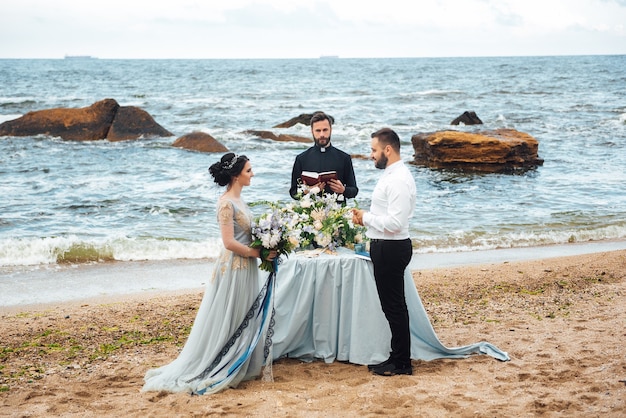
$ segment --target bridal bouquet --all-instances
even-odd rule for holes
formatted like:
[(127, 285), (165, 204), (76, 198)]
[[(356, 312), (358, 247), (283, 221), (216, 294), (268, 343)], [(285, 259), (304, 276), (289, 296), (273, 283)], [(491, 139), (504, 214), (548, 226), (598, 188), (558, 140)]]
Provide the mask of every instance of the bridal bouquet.
[(297, 236), (299, 240), (299, 248), (306, 248), (311, 246), (328, 248), (332, 250), (340, 246), (354, 248), (354, 244), (363, 242), (365, 235), (365, 228), (352, 222), (351, 207), (341, 204), (338, 200), (341, 196), (334, 194), (318, 194), (313, 190), (309, 193), (301, 196), (297, 202), (288, 204), (283, 208), (284, 212), (290, 213), (292, 236)]
[[(251, 244), (251, 248), (261, 248), (261, 257), (262, 261), (260, 267), (264, 271), (275, 272), (278, 258), (282, 255), (287, 255), (296, 248), (298, 244), (298, 240), (293, 231), (293, 217), (286, 212), (277, 208), (272, 205), (270, 211), (266, 212), (253, 220), (251, 229), (253, 242)], [(271, 250), (276, 250), (278, 254), (274, 262), (266, 259)]]

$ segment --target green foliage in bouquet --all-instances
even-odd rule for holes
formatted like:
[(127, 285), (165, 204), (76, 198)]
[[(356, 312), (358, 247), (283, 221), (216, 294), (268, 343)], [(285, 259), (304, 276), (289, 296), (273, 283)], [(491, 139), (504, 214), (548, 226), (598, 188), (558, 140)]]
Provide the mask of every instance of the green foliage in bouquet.
[(354, 244), (363, 242), (365, 238), (365, 227), (352, 223), (352, 216), (351, 209), (357, 205), (350, 207), (341, 203), (341, 196), (334, 194), (326, 194), (308, 193), (295, 202), (285, 205), (281, 210), (289, 214), (291, 221), (292, 236), (297, 236), (299, 240), (299, 248), (320, 247), (334, 249), (341, 246), (350, 248), (354, 248)]
[[(261, 248), (261, 269), (272, 272), (276, 270), (278, 258), (283, 255), (287, 256), (290, 252), (298, 249), (319, 248), (327, 248), (332, 250), (341, 246), (354, 249), (354, 244), (365, 242), (365, 227), (353, 224), (351, 209), (357, 205), (351, 207), (340, 203), (341, 199), (335, 194), (327, 194), (309, 193), (301, 196), (299, 200), (285, 204), (278, 202), (258, 202), (262, 204), (269, 206), (269, 210), (254, 219), (252, 226), (252, 239), (251, 248)], [(271, 250), (276, 250), (278, 255), (275, 262), (266, 259)]]

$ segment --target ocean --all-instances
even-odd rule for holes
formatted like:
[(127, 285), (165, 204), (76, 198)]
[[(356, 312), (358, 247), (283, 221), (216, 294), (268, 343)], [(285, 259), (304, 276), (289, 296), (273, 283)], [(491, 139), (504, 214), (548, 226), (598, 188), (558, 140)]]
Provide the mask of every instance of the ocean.
[[(195, 131), (207, 132), (233, 151), (250, 157), (255, 174), (251, 186), (243, 191), (248, 204), (267, 200), (287, 202), (292, 160), (310, 145), (260, 139), (244, 133), (248, 130), (264, 130), (310, 137), (310, 127), (299, 125), (281, 130), (272, 127), (299, 114), (322, 110), (335, 117), (332, 144), (352, 154), (369, 154), (370, 133), (386, 125), (397, 131), (402, 139), (402, 157), (407, 163), (412, 160), (411, 136), (417, 133), (451, 129), (470, 131), (509, 127), (530, 134), (539, 141), (539, 157), (545, 160), (542, 167), (512, 174), (481, 174), (410, 166), (419, 192), (411, 230), (415, 254), (450, 253), (626, 239), (626, 56), (556, 56), (541, 57), (249, 60), (106, 60), (100, 59), (0, 60), (0, 123), (32, 111), (58, 107), (79, 108), (110, 97), (123, 106), (139, 106), (175, 137), (116, 142), (71, 142), (48, 136), (0, 138), (0, 270), (109, 261), (202, 259), (215, 257), (221, 244), (215, 218), (215, 202), (223, 190), (213, 183), (207, 168), (222, 155), (193, 152), (170, 146), (177, 137)], [(353, 160), (360, 191), (355, 202), (366, 208), (380, 173), (368, 159)], [(485, 124), (478, 126), (450, 126), (450, 122), (466, 110), (475, 111)]]

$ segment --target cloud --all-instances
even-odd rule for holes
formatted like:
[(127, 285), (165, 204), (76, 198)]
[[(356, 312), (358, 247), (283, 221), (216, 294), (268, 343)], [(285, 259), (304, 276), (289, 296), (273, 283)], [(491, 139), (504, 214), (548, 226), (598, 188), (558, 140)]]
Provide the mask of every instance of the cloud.
[(240, 27), (248, 27), (272, 29), (280, 29), (289, 28), (301, 31), (305, 30), (318, 31), (331, 28), (335, 28), (341, 24), (341, 20), (337, 17), (332, 9), (326, 3), (312, 2), (300, 7), (280, 8), (273, 5), (254, 4), (240, 8), (227, 10), (223, 12), (224, 20), (221, 25), (234, 25)]
[(626, 0), (601, 0), (602, 2), (609, 3), (615, 3), (620, 6), (622, 7), (626, 7)]
[(626, 18), (626, 0), (424, 0), (417, 2), (402, 0), (216, 0), (209, 1), (191, 0), (110, 0), (105, 4), (80, 0), (3, 0), (0, 22), (0, 57), (60, 57), (66, 54), (87, 54), (107, 58), (304, 58), (327, 54), (336, 54), (345, 57), (508, 55), (626, 53), (626, 35), (624, 29)]

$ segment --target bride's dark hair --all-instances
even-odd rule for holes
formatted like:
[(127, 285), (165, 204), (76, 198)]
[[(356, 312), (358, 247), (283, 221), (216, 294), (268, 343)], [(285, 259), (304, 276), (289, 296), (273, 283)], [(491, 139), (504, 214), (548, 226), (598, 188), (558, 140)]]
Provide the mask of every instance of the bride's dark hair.
[(209, 173), (213, 176), (215, 183), (221, 186), (226, 186), (231, 182), (232, 178), (240, 174), (249, 158), (244, 155), (240, 155), (230, 152), (222, 156), (220, 160), (209, 167)]

